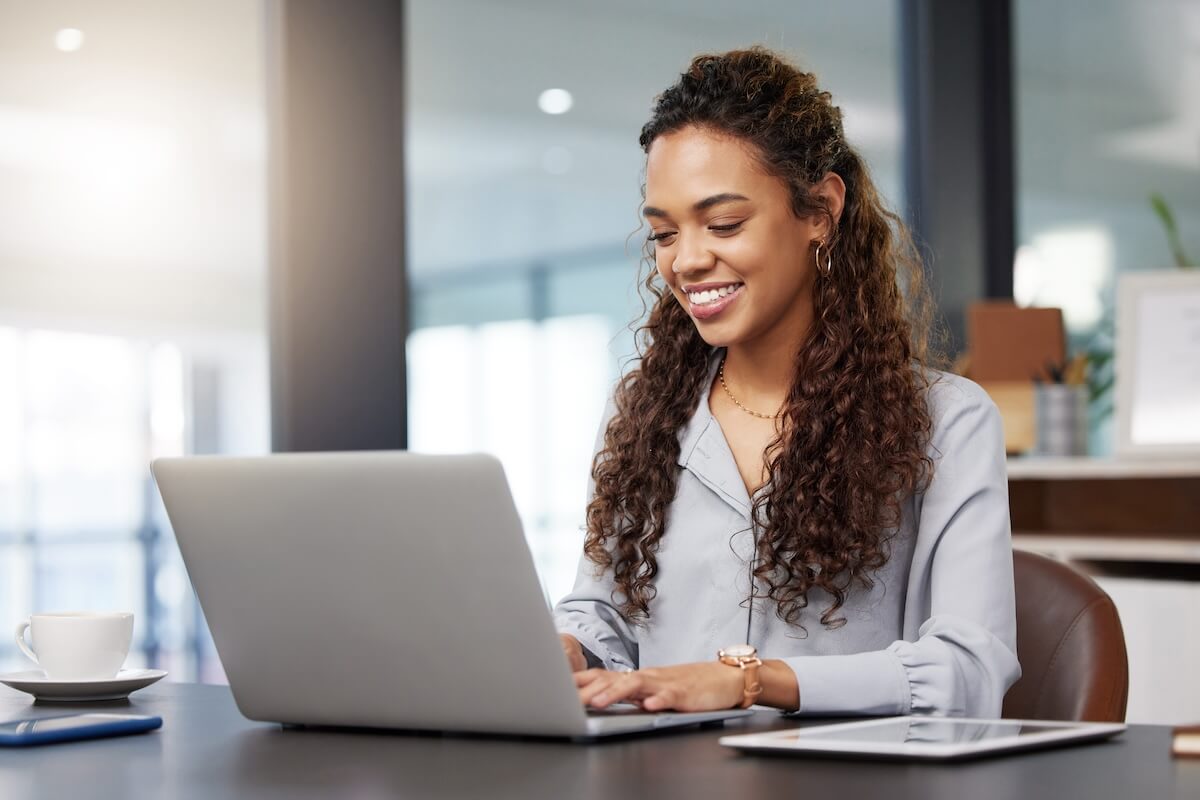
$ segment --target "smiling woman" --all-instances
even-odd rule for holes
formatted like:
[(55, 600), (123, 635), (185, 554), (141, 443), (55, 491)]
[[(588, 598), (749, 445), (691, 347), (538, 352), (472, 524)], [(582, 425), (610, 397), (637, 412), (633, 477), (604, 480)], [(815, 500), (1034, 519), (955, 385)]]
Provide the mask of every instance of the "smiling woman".
[[(697, 322), (700, 335), (711, 345), (722, 345), (733, 339), (756, 339), (765, 334), (789, 352), (781, 354), (786, 362), (811, 321), (815, 259), (797, 257), (808, 250), (810, 242), (822, 243), (829, 235), (834, 215), (840, 215), (846, 186), (835, 172), (828, 174), (809, 190), (830, 204), (829, 214), (798, 216), (792, 212), (788, 186), (759, 167), (757, 159), (738, 138), (693, 125), (660, 135), (649, 149), (646, 186), (654, 188), (653, 201), (671, 207), (679, 199), (700, 195), (705, 198), (674, 214), (648, 203), (643, 212), (652, 223), (656, 265), (662, 278)], [(737, 190), (703, 196), (717, 186), (734, 186)], [(744, 295), (749, 302), (737, 304)]]
[(919, 261), (901, 222), (883, 206), (862, 159), (844, 139), (841, 112), (813, 78), (763, 48), (697, 57), (676, 84), (661, 94), (639, 140), (647, 155), (644, 215), (651, 225), (647, 255), (655, 265), (645, 283), (653, 304), (641, 331), (641, 361), (618, 385), (597, 445), (584, 553), (574, 590), (556, 607), (556, 619), (585, 703), (598, 706), (631, 699), (650, 709), (699, 710), (757, 703), (815, 713), (939, 713), (997, 716), (1005, 690), (1017, 679), (1011, 549), (1002, 434), (996, 409), (977, 385), (932, 369), (926, 344), (930, 304)]

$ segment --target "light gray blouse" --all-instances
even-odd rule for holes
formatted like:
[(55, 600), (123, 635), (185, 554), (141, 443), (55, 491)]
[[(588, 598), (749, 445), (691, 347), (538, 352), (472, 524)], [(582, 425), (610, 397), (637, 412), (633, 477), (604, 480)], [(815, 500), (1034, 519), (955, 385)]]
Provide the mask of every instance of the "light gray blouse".
[[(611, 569), (597, 577), (593, 563), (582, 557), (574, 589), (554, 607), (557, 629), (580, 640), (592, 666), (627, 669), (714, 660), (719, 648), (738, 643), (752, 643), (764, 659), (782, 659), (797, 673), (801, 714), (934, 714), (999, 717), (1005, 692), (1021, 674), (1016, 657), (1013, 570), (1003, 434), (997, 408), (977, 384), (957, 376), (933, 371), (928, 397), (934, 425), (929, 448), (935, 472), (927, 489), (904, 502), (899, 533), (891, 539), (889, 560), (876, 575), (873, 588), (853, 587), (840, 611), (847, 624), (830, 631), (818, 619), (831, 600), (822, 590), (811, 590), (798, 627), (782, 622), (772, 601), (759, 599), (748, 609), (754, 544), (750, 524), (751, 502), (723, 432), (710, 411), (707, 387), (691, 419), (680, 432), (679, 478), (657, 557), (659, 569), (649, 619), (635, 626), (625, 620), (614, 603)], [(597, 441), (598, 448), (614, 407), (610, 401)], [(710, 364), (709, 388), (721, 355), (717, 350)]]

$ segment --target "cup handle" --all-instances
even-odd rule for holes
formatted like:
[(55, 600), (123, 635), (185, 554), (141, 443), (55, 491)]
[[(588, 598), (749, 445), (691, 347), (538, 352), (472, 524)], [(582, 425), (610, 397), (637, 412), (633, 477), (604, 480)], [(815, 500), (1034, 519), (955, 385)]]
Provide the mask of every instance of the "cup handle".
[(31, 624), (30, 620), (26, 620), (17, 626), (15, 634), (15, 640), (17, 645), (24, 654), (26, 656), (36, 664), (40, 664), (35, 653), (26, 642), (24, 634)]

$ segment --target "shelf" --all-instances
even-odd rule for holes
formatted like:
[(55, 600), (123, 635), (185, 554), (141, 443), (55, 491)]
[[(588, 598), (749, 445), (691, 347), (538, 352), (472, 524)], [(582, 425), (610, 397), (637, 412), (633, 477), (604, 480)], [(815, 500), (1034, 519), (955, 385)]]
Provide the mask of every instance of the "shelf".
[(1076, 480), (1085, 479), (1200, 478), (1200, 458), (1138, 459), (1123, 458), (1055, 457), (1022, 456), (1010, 458), (1006, 461), (1009, 480)]
[(1099, 537), (1087, 534), (1053, 535), (1013, 532), (1013, 548), (1041, 553), (1061, 560), (1072, 561), (1157, 562), (1200, 564), (1200, 540), (1170, 539), (1148, 536), (1143, 538), (1136, 535), (1110, 536)]

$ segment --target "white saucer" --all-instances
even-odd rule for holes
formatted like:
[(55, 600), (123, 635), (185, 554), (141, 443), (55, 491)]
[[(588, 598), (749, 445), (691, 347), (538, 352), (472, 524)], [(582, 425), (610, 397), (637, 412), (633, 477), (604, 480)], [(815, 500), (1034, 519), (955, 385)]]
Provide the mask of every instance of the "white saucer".
[(167, 671), (146, 669), (121, 669), (114, 678), (102, 680), (51, 680), (40, 670), (34, 670), (0, 674), (0, 683), (29, 694), (42, 701), (70, 702), (81, 702), (125, 699), (131, 692), (147, 687), (167, 675)]

